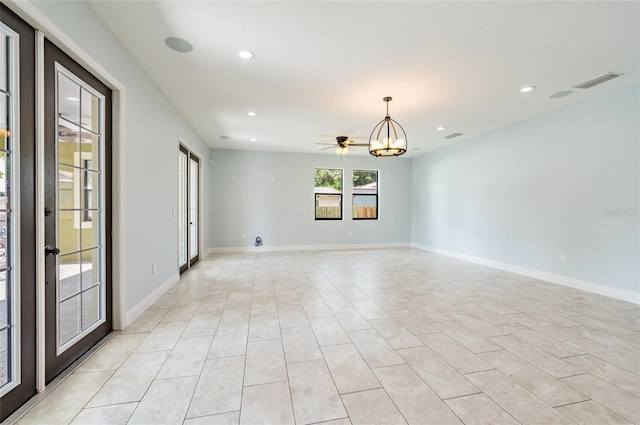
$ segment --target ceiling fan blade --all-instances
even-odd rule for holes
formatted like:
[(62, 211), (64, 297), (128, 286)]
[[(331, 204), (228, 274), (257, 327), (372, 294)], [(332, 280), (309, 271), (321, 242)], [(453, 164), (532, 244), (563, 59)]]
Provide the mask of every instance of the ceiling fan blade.
[(321, 145), (325, 145), (338, 146), (338, 145), (334, 143), (321, 142), (317, 142), (314, 144)]
[(369, 146), (369, 144), (367, 143), (352, 143), (348, 145), (351, 147), (356, 146)]
[(336, 147), (338, 146), (331, 146), (324, 148), (320, 149), (321, 151), (324, 150), (331, 149)]

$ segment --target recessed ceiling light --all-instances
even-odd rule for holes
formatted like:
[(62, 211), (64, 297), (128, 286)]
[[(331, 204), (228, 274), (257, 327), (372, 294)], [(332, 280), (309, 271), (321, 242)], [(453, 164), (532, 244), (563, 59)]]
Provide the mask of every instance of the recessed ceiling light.
[(256, 116), (256, 112), (251, 111), (247, 113), (249, 114), (247, 115), (254, 117), (252, 116)]
[(526, 86), (520, 89), (521, 92), (524, 93), (530, 92), (536, 88), (535, 86), (529, 85), (531, 86)]
[(238, 53), (241, 58), (249, 60), (250, 59), (252, 59), (256, 56), (255, 55), (252, 51), (246, 50), (242, 50)]
[(564, 90), (566, 91), (562, 91), (556, 92), (550, 95), (549, 98), (554, 99), (568, 96), (572, 94), (573, 92), (569, 90)]
[(258, 139), (254, 138), (251, 138), (249, 140), (252, 142), (254, 142)]
[(443, 126), (439, 126), (438, 128), (437, 126), (437, 131), (442, 131), (447, 128)]
[(74, 97), (67, 97), (66, 99), (70, 101), (78, 102), (79, 100), (78, 98)]
[(178, 52), (185, 53), (192, 52), (193, 48), (192, 44), (185, 40), (181, 38), (175, 37), (170, 37), (165, 39), (165, 44), (170, 48)]

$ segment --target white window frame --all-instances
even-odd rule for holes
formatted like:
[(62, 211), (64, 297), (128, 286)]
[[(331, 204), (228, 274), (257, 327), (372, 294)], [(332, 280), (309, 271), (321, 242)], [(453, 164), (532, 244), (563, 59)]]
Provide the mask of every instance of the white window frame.
[[(100, 292), (99, 315), (100, 319), (95, 322), (72, 338), (60, 345), (59, 325), (60, 319), (59, 307), (60, 307), (59, 291), (56, 291), (56, 353), (59, 355), (71, 347), (106, 321), (106, 252), (104, 248), (104, 243), (106, 240), (106, 214), (104, 206), (106, 201), (104, 190), (100, 190), (101, 207), (98, 212), (100, 227), (100, 262), (101, 266), (100, 271)], [(104, 146), (105, 128), (105, 97), (90, 86), (58, 62), (55, 63), (56, 95), (56, 99), (58, 95), (58, 75), (61, 73), (74, 82), (99, 99), (101, 105), (100, 112), (98, 129), (99, 139), (99, 147), (98, 156), (99, 166), (97, 170), (105, 170), (105, 164)], [(99, 188), (105, 188), (105, 173), (101, 171), (99, 173)], [(56, 284), (59, 284), (59, 257), (56, 255)], [(58, 174), (58, 160), (57, 141), (56, 144), (56, 177)], [(59, 227), (56, 227), (56, 240), (59, 240)], [(56, 178), (56, 193), (59, 193), (58, 181)], [(59, 211), (58, 201), (58, 197), (56, 197), (56, 211)], [(58, 106), (56, 101), (56, 117), (59, 116), (57, 108)], [(91, 225), (94, 223), (87, 223), (85, 224)], [(58, 123), (56, 118), (56, 126)]]

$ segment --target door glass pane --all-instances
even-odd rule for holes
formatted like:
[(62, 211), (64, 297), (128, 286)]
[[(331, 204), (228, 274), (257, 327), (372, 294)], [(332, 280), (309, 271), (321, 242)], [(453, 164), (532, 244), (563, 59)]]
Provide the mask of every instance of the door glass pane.
[(94, 249), (83, 251), (81, 256), (82, 264), (81, 271), (82, 269), (82, 283), (81, 281), (82, 289), (84, 290), (100, 282), (100, 249)]
[(80, 197), (81, 218), (83, 231), (82, 248), (86, 250), (96, 247), (100, 244), (100, 215), (97, 210), (100, 202), (97, 182), (99, 182), (99, 174), (88, 169), (93, 166), (93, 161), (84, 159), (82, 163), (84, 167), (80, 172), (82, 176), (81, 196)]
[(104, 222), (103, 164), (102, 159), (103, 145), (103, 115), (104, 99), (68, 71), (58, 65), (57, 80), (57, 93), (60, 112), (58, 116), (58, 184), (57, 188), (58, 246), (61, 252), (58, 258), (58, 279), (57, 283), (59, 351), (63, 351), (90, 331), (90, 326), (104, 318), (105, 287), (104, 282), (104, 248), (101, 244)]
[(95, 171), (99, 170), (98, 166), (100, 159), (99, 155), (100, 149), (100, 137), (97, 135), (87, 131), (83, 130), (80, 135), (81, 139), (81, 146), (80, 148), (82, 152), (81, 159), (81, 167)]
[(189, 219), (190, 227), (189, 231), (190, 241), (190, 250), (189, 250), (191, 258), (193, 258), (198, 255), (198, 161), (191, 159), (190, 164), (189, 177), (190, 181), (189, 212)]
[(80, 218), (81, 212), (79, 211), (60, 210), (58, 213), (58, 228), (59, 230), (58, 245), (61, 254), (76, 252), (81, 250), (81, 242), (80, 238), (82, 230), (80, 227)]
[(82, 126), (84, 128), (90, 130), (95, 133), (99, 133), (99, 99), (95, 96), (87, 91), (86, 89), (82, 88), (81, 92)]
[(76, 254), (64, 255), (58, 256), (58, 271), (59, 287), (58, 296), (61, 301), (79, 293), (81, 288), (81, 253), (74, 253)]
[[(100, 243), (100, 221), (99, 214), (92, 214), (87, 218), (91, 219), (82, 223), (83, 229), (82, 231), (83, 235), (82, 244), (83, 250), (94, 248), (98, 247)], [(84, 212), (80, 214), (84, 216)]]
[(99, 297), (99, 286), (95, 286), (90, 289), (83, 292), (81, 297), (82, 299), (82, 329), (85, 329), (95, 322), (99, 319), (99, 312), (100, 308)]
[(69, 78), (64, 75), (65, 74), (58, 73), (58, 116), (75, 124), (80, 124), (80, 86)]
[(76, 125), (63, 119), (59, 119), (58, 126), (58, 144), (57, 148), (58, 154), (58, 163), (75, 166), (79, 163), (80, 153), (80, 128)]
[(180, 267), (187, 262), (187, 228), (185, 223), (187, 215), (187, 204), (186, 200), (187, 196), (187, 181), (186, 177), (187, 169), (187, 154), (179, 150), (179, 160), (178, 164), (179, 180), (179, 195), (178, 216), (178, 220), (179, 242), (178, 240), (179, 262)]
[(58, 325), (59, 345), (62, 345), (67, 342), (75, 336), (80, 333), (81, 329), (80, 323), (81, 305), (81, 295), (79, 294), (59, 303), (58, 312), (59, 310)]
[(72, 167), (64, 165), (60, 165), (58, 169), (58, 185), (59, 189), (58, 194), (59, 195), (58, 204), (60, 209), (69, 210), (74, 209), (75, 204), (78, 202), (77, 199), (80, 195), (79, 174), (78, 170)]

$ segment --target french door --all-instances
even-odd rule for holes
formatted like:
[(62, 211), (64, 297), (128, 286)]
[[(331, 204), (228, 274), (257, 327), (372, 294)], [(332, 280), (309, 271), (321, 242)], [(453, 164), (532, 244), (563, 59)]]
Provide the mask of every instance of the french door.
[(182, 145), (180, 145), (178, 161), (179, 181), (179, 195), (178, 224), (179, 238), (178, 245), (180, 273), (184, 273), (188, 268), (196, 263), (199, 259), (199, 250), (200, 246), (199, 235), (199, 158)]
[(32, 28), (0, 3), (0, 421), (2, 421), (36, 393), (36, 307), (35, 186), (35, 32)]
[[(111, 330), (111, 92), (107, 87), (45, 39), (44, 58), (44, 174), (36, 175), (36, 31), (0, 2), (0, 421), (4, 420), (37, 393), (37, 366), (44, 363), (44, 379), (47, 384)], [(37, 271), (41, 252), (46, 253), (44, 262), (45, 298), (44, 321), (37, 322)], [(36, 211), (36, 186), (43, 184), (45, 205), (42, 211)], [(44, 345), (37, 344), (38, 323), (44, 323)], [(43, 230), (46, 247), (37, 244), (37, 231)], [(44, 229), (40, 227), (37, 216), (44, 215)]]
[(45, 379), (47, 383), (112, 330), (111, 246), (111, 91), (96, 78), (51, 43), (45, 40), (44, 56), (45, 136), (44, 160), (45, 172), (45, 333)]

